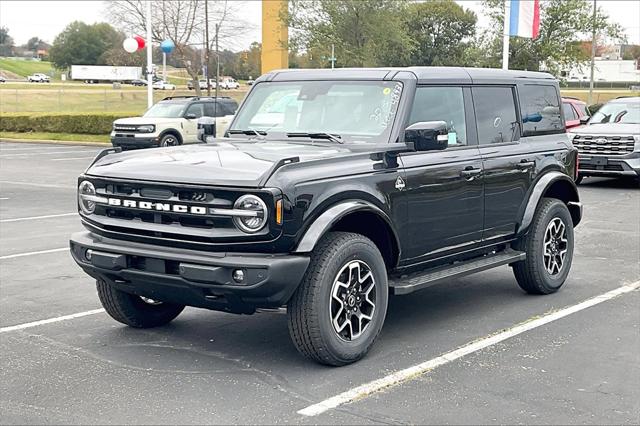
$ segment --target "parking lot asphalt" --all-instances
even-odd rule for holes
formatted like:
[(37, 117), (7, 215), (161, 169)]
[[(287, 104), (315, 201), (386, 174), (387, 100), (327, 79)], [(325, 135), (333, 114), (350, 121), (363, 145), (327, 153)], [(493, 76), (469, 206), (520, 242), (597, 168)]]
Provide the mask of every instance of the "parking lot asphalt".
[(639, 424), (640, 412), (640, 291), (634, 290), (482, 349), (408, 380), (311, 417), (298, 414), (300, 410), (358, 386), (434, 358), (492, 334), (640, 280), (640, 190), (628, 181), (589, 178), (579, 188), (585, 207), (583, 223), (576, 229), (576, 248), (572, 272), (562, 291), (550, 296), (528, 296), (519, 289), (508, 266), (459, 279), (410, 295), (392, 298), (383, 332), (367, 358), (343, 368), (322, 367), (299, 356), (289, 339), (285, 314), (273, 313), (239, 316), (189, 308), (168, 326), (140, 331), (122, 326), (102, 312), (21, 329), (8, 327), (100, 309), (93, 282), (75, 266), (66, 249), (70, 233), (82, 229), (75, 211), (76, 178), (99, 150), (91, 147), (0, 143), (0, 422), (4, 424), (29, 423), (181, 423), (320, 423), (343, 424), (378, 423), (620, 423)]

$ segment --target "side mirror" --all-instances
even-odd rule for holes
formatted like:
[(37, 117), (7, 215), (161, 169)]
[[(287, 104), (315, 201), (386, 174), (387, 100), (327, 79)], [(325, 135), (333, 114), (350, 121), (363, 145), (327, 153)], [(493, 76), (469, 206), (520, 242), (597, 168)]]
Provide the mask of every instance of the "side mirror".
[(196, 114), (194, 113), (189, 113), (185, 115), (185, 118), (188, 119), (193, 119), (197, 118)]
[(448, 144), (448, 131), (446, 122), (442, 121), (432, 121), (428, 122), (421, 122), (415, 123), (406, 128), (405, 133), (405, 142), (413, 144), (413, 149), (416, 151), (422, 151), (443, 150), (447, 148)]
[(215, 118), (205, 116), (198, 119), (197, 124), (197, 136), (199, 140), (206, 143), (209, 138), (215, 138), (216, 134), (216, 122)]
[(589, 116), (584, 116), (579, 118), (580, 124), (586, 125), (588, 122), (590, 118)]

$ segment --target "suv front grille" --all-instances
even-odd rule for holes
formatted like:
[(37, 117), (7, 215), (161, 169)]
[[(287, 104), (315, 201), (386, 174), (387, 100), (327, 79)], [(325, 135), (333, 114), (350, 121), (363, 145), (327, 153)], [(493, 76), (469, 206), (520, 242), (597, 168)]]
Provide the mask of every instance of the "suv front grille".
[[(123, 181), (111, 181), (93, 180), (97, 197), (103, 197), (106, 201), (97, 203), (93, 214), (84, 216), (85, 225), (108, 236), (133, 240), (171, 245), (178, 243), (201, 245), (239, 241), (257, 241), (272, 238), (274, 229), (268, 224), (259, 232), (249, 235), (238, 229), (230, 215), (226, 215), (224, 211), (232, 209), (235, 201), (247, 191), (220, 188), (181, 186), (174, 186)], [(274, 207), (273, 195), (263, 192), (261, 197), (271, 212)], [(191, 208), (196, 208), (208, 213), (193, 212)], [(124, 200), (135, 202), (135, 206), (131, 207)], [(118, 205), (110, 204), (113, 200), (119, 201)], [(161, 210), (157, 208), (159, 204), (164, 206)], [(146, 208), (141, 206), (146, 203)]]
[(129, 125), (115, 124), (114, 127), (114, 131), (119, 132), (137, 132), (138, 125)]
[(633, 136), (603, 136), (577, 135), (573, 140), (574, 145), (580, 154), (596, 155), (617, 156), (626, 155), (634, 151), (635, 140)]

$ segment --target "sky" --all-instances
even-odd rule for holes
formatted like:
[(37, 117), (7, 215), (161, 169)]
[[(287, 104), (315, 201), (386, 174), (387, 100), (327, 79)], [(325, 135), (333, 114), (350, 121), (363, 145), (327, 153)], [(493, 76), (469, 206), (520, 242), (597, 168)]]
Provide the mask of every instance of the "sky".
[[(56, 35), (63, 30), (66, 25), (75, 20), (91, 23), (106, 21), (105, 14), (105, 1), (32, 1), (0, 0), (0, 26), (8, 27), (10, 34), (18, 45), (26, 43), (29, 38), (36, 36), (52, 44)], [(629, 44), (640, 44), (640, 0), (598, 0), (598, 5), (606, 11), (614, 22), (620, 23), (626, 32)], [(248, 24), (246, 32), (233, 40), (227, 41), (227, 45), (221, 47), (237, 51), (246, 48), (253, 41), (259, 41), (261, 37), (261, 1), (239, 1), (237, 6), (240, 11), (239, 17)], [(486, 27), (487, 19), (482, 16), (481, 2), (476, 0), (455, 0), (460, 4), (475, 11), (479, 17), (479, 27)]]

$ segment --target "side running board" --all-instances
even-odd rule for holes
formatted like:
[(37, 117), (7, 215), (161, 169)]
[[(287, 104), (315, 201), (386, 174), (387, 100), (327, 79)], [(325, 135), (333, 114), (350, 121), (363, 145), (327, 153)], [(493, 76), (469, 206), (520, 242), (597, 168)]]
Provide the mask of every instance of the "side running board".
[(404, 276), (389, 278), (389, 286), (392, 290), (392, 294), (399, 295), (407, 294), (439, 283), (496, 267), (524, 260), (526, 256), (525, 252), (508, 249), (501, 252), (487, 255), (482, 257), (441, 267)]

